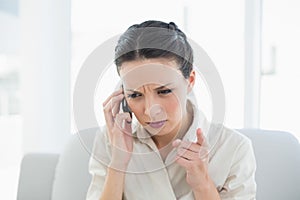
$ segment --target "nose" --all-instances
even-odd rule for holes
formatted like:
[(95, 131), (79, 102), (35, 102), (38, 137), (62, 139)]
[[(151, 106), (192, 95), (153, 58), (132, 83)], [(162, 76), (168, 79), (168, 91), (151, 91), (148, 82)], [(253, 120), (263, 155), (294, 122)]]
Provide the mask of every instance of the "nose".
[(148, 97), (146, 98), (145, 99), (145, 114), (149, 116), (150, 118), (155, 119), (155, 117), (161, 115), (163, 111), (162, 105), (152, 97)]
[(151, 119), (155, 119), (157, 115), (158, 116), (161, 115), (163, 110), (161, 106), (162, 105), (157, 104), (153, 104), (153, 105), (146, 107), (145, 112), (146, 115), (150, 116)]

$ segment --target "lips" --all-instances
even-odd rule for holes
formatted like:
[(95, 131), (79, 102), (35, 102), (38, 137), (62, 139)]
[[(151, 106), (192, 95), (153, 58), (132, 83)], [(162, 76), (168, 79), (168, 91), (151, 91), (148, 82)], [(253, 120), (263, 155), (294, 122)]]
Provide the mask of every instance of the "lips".
[(154, 128), (158, 129), (156, 128), (160, 128), (164, 126), (167, 120), (160, 120), (162, 121), (148, 122), (147, 123), (150, 127)]

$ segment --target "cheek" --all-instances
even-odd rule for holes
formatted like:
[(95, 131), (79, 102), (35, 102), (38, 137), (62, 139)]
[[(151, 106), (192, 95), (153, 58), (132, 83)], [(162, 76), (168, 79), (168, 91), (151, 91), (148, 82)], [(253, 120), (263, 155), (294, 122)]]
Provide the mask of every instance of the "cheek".
[(140, 113), (143, 113), (143, 107), (142, 102), (137, 101), (133, 100), (129, 100), (127, 101), (130, 108), (133, 113), (138, 117), (142, 114)]
[(177, 98), (171, 98), (167, 100), (164, 102), (164, 107), (167, 111), (173, 113), (171, 112), (176, 112), (180, 106), (180, 104)]
[(165, 104), (164, 107), (168, 115), (168, 117), (175, 119), (180, 118), (181, 118), (183, 108), (182, 110), (182, 107), (181, 102), (176, 98), (171, 98), (173, 99), (169, 99)]

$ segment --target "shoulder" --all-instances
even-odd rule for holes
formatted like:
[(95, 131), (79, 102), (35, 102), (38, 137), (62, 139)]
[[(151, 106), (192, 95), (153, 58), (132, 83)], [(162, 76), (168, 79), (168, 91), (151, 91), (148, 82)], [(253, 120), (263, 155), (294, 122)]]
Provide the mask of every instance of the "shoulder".
[(256, 168), (256, 163), (254, 154), (251, 142), (251, 140), (244, 135), (237, 131), (218, 124), (212, 124), (210, 130), (208, 137), (210, 143), (211, 149), (209, 154), (210, 158), (209, 163), (209, 170), (210, 174), (218, 188), (219, 192), (226, 193), (227, 196), (234, 197), (240, 195), (248, 194), (251, 195), (255, 194), (255, 190), (256, 186), (254, 176)]
[(247, 146), (251, 146), (251, 140), (247, 137), (241, 133), (236, 130), (232, 129), (229, 128), (221, 124), (213, 124), (213, 122), (210, 126), (208, 136), (208, 141), (212, 148), (215, 146), (217, 147), (226, 146), (227, 150), (228, 149), (236, 150), (239, 147), (244, 145)]
[(208, 134), (208, 142), (210, 146), (211, 151), (210, 152), (211, 161), (214, 162), (219, 163), (221, 162), (224, 167), (228, 167), (228, 171), (236, 162), (242, 163), (244, 162), (247, 163), (251, 159), (251, 163), (255, 163), (254, 155), (251, 140), (244, 135), (237, 131), (226, 127), (222, 125), (218, 124), (211, 124), (210, 130)]

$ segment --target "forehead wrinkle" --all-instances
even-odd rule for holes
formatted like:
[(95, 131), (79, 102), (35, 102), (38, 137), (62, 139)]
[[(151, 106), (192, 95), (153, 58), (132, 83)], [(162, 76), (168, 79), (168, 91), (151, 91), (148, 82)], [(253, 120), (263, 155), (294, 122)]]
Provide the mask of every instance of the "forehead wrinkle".
[[(159, 90), (167, 86), (172, 84), (173, 83), (168, 83), (166, 84), (162, 84), (159, 86), (152, 89), (153, 90)], [(143, 91), (147, 91), (146, 90), (147, 85), (151, 85), (150, 84), (146, 84), (144, 85), (141, 87), (139, 87), (143, 89)], [(139, 92), (141, 92), (136, 89), (126, 89), (126, 91)]]
[(171, 83), (166, 83), (168, 84), (164, 84), (154, 89), (157, 90), (161, 89), (167, 86), (173, 84)]
[[(184, 78), (180, 72), (174, 68), (172, 67), (167, 67), (163, 65), (156, 65), (146, 66), (146, 65), (142, 67), (137, 67), (127, 71), (123, 71), (121, 74), (121, 77), (124, 87), (125, 90), (137, 91), (146, 92), (144, 91), (149, 89), (147, 88), (153, 89), (156, 87), (166, 86), (168, 84), (172, 83), (178, 85), (178, 81), (179, 81)], [(146, 85), (151, 84), (150, 87)]]
[(138, 90), (141, 90), (138, 88), (142, 88), (142, 91), (145, 91), (144, 85), (140, 87), (135, 89), (126, 89), (126, 91), (136, 92), (140, 92), (138, 93), (142, 92)]

